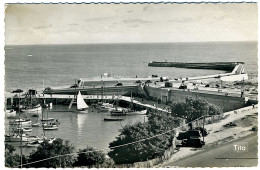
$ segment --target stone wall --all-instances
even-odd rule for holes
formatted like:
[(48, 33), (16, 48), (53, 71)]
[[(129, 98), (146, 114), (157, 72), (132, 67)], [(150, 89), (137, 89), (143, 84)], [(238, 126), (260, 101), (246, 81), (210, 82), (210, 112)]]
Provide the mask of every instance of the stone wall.
[[(167, 101), (176, 102), (180, 102), (185, 101), (185, 98), (190, 97), (201, 99), (203, 99), (212, 104), (214, 104), (218, 106), (223, 109), (224, 113), (225, 112), (233, 110), (238, 109), (244, 106), (245, 102), (245, 98), (241, 97), (227, 96), (226, 97), (224, 93), (216, 94), (202, 93), (198, 91), (191, 91), (175, 89), (172, 89), (158, 88), (146, 86), (146, 88), (148, 91), (150, 96), (154, 98), (161, 99), (161, 101), (166, 102), (163, 100), (167, 99)], [(141, 91), (140, 87), (139, 89), (138, 87), (138, 92)]]

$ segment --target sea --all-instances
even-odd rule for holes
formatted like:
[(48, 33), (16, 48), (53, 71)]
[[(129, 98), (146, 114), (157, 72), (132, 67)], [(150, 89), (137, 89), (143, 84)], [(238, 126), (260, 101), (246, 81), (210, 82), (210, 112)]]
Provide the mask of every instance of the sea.
[[(173, 77), (190, 77), (224, 73), (224, 71), (216, 70), (191, 69), (167, 67), (148, 67), (148, 62), (153, 61), (193, 62), (245, 62), (247, 72), (250, 80), (257, 82), (258, 61), (257, 58), (257, 42), (209, 42), (197, 43), (153, 43), (109, 44), (77, 44), (55, 45), (5, 45), (5, 92), (10, 92), (16, 89), (21, 89), (25, 91), (29, 89), (34, 89), (41, 90), (47, 87), (68, 87), (75, 83), (75, 79), (99, 76), (106, 73), (116, 76), (133, 76), (144, 77), (154, 75)], [(48, 137), (59, 137), (71, 141), (72, 144), (82, 149), (88, 145), (98, 149), (108, 148), (110, 142), (111, 142), (120, 134), (119, 130), (125, 125), (147, 120), (145, 116), (135, 116), (129, 117), (121, 122), (104, 122), (103, 119), (108, 113), (99, 113), (94, 110), (90, 110), (88, 114), (76, 114), (68, 111), (68, 106), (58, 105), (53, 107), (53, 110), (43, 110), (43, 114), (47, 114), (62, 122), (58, 131), (45, 132)], [(43, 133), (41, 129), (34, 129), (31, 133), (39, 136)], [(9, 120), (5, 119), (6, 134), (11, 128), (7, 125)], [(36, 122), (36, 117), (31, 119)], [(29, 153), (30, 149), (24, 149)]]

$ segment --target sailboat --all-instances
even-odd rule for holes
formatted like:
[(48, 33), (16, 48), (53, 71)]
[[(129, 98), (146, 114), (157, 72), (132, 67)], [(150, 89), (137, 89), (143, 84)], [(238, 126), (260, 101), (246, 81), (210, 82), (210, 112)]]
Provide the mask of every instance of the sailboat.
[(111, 116), (126, 116), (126, 111), (123, 109), (118, 109), (118, 100), (116, 100), (115, 110), (109, 111), (111, 112)]
[[(40, 127), (40, 123), (38, 122), (38, 118), (39, 116), (37, 111), (37, 118), (36, 123), (34, 123), (33, 122), (32, 127)], [(43, 113), (42, 114), (43, 116)]]
[(32, 116), (34, 116), (38, 114), (36, 113), (42, 111), (42, 108), (39, 102), (36, 97), (36, 95), (37, 91), (32, 89), (29, 89), (29, 90), (25, 98), (23, 108), (21, 108), (22, 112), (24, 112)]
[(42, 124), (43, 128), (43, 130), (58, 130), (58, 122), (54, 123), (56, 122), (52, 122), (48, 123), (49, 121), (53, 121), (55, 119), (53, 118), (48, 118), (48, 111), (47, 114), (47, 118), (43, 119), (42, 117), (42, 121), (46, 121), (47, 122)]
[[(87, 112), (87, 110), (89, 107), (85, 102), (79, 90), (77, 97), (77, 102), (76, 100), (77, 105), (77, 109), (74, 111), (79, 112), (85, 112), (83, 113)], [(73, 98), (70, 104), (69, 109), (70, 109), (74, 101), (74, 100)]]

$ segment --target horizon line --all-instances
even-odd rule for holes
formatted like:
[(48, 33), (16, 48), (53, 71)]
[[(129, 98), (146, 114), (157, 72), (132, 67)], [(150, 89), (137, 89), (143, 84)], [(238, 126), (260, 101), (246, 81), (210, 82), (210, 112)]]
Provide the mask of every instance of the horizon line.
[(216, 43), (221, 42), (219, 43), (228, 42), (258, 42), (258, 40), (246, 40), (244, 41), (184, 41), (168, 42), (121, 42), (107, 43), (103, 42), (105, 43), (72, 43), (56, 44), (5, 44), (5, 46), (20, 46), (37, 45), (90, 45), (107, 44), (154, 44), (159, 43), (157, 44), (170, 43)]

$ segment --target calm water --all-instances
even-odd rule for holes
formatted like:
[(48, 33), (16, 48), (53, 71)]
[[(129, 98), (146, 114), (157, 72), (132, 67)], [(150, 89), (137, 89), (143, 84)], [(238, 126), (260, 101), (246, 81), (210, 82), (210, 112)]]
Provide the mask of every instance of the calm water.
[[(209, 62), (232, 61), (245, 61), (247, 70), (250, 77), (256, 79), (257, 75), (257, 42), (231, 42), (219, 43), (176, 43), (144, 44), (111, 44), (89, 45), (50, 45), (28, 46), (5, 46), (5, 90), (9, 92), (15, 89), (20, 88), (24, 90), (31, 88), (42, 89), (44, 79), (44, 86), (68, 86), (74, 83), (75, 79), (86, 77), (98, 76), (106, 72), (112, 73), (113, 75), (128, 76), (146, 76), (156, 74), (163, 76), (183, 77), (192, 76), (199, 76), (213, 74), (223, 73), (223, 71), (213, 70), (208, 70), (173, 68), (147, 67), (148, 62), (153, 60), (158, 61), (162, 61), (166, 60), (180, 62)], [(126, 117), (121, 126), (119, 122), (104, 122), (103, 119), (106, 113), (98, 113), (94, 111), (87, 114), (77, 114), (69, 112), (49, 112), (49, 116), (57, 118), (62, 122), (58, 131), (52, 131), (46, 132), (47, 136), (52, 137), (54, 136), (69, 140), (79, 148), (83, 148), (87, 145), (101, 149), (108, 147), (109, 142), (112, 142), (119, 133), (118, 130), (123, 125), (128, 123), (132, 124), (138, 121), (144, 121), (144, 116), (136, 116)], [(42, 131), (41, 128), (34, 128), (32, 134), (41, 135)], [(55, 106), (53, 110), (63, 110), (67, 111), (67, 106)], [(6, 126), (6, 130), (10, 129)]]
[[(104, 121), (104, 117), (110, 117), (109, 113), (102, 112), (98, 113), (95, 109), (90, 108), (88, 114), (82, 114), (68, 111), (68, 106), (58, 105), (49, 110), (44, 108), (43, 113), (44, 117), (51, 117), (59, 120), (60, 124), (58, 130), (45, 131), (45, 135), (48, 137), (52, 137), (61, 138), (65, 140), (69, 140), (73, 145), (80, 149), (86, 148), (87, 145), (93, 147), (97, 149), (108, 149), (109, 143), (116, 139), (114, 138), (119, 135), (119, 129), (122, 129), (122, 126), (129, 124), (133, 124), (140, 121), (147, 121), (146, 116), (142, 115), (125, 116), (123, 121)], [(44, 133), (42, 127), (33, 127), (32, 132), (27, 133), (31, 135), (36, 135), (40, 137)], [(11, 128), (16, 126), (9, 126), (8, 123), (10, 119), (5, 119), (6, 124), (5, 129), (6, 133), (13, 130)], [(34, 148), (24, 148), (24, 153), (28, 153)], [(37, 122), (37, 117), (30, 117), (33, 123)], [(19, 142), (15, 142), (14, 145), (19, 147)], [(40, 121), (42, 115), (39, 115), (38, 120)], [(24, 118), (27, 115), (23, 115)]]

